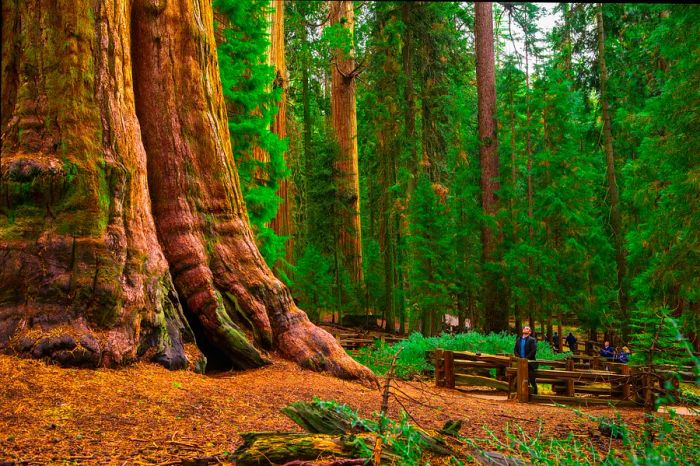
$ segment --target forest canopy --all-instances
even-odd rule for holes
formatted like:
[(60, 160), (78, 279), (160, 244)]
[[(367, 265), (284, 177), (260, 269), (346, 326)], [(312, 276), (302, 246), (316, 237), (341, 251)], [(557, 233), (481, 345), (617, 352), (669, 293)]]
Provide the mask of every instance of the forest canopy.
[[(331, 23), (329, 2), (285, 2), (287, 164), (294, 229), (292, 253), (282, 262), (279, 254), (265, 257), (283, 268), (297, 300), (315, 321), (357, 314), (376, 316), (388, 331), (440, 333), (445, 313), (480, 330), (506, 330), (539, 323), (549, 337), (558, 322), (596, 338), (598, 333), (643, 347), (660, 325), (672, 340), (680, 334), (697, 344), (700, 278), (700, 160), (695, 139), (699, 108), (698, 7), (689, 5), (619, 4), (492, 4), (495, 74), (496, 170), (492, 206), (485, 208), (479, 120), (479, 51), (474, 4), (463, 2), (354, 2), (353, 28)], [(356, 106), (343, 111), (356, 114), (362, 280), (357, 280), (337, 236), (345, 230), (343, 193), (337, 177), (339, 149), (335, 135), (332, 73), (344, 55), (351, 54), (356, 65), (346, 77), (355, 87)], [(247, 0), (246, 4), (264, 27), (266, 2)], [(229, 19), (241, 30), (251, 24), (244, 14)], [(268, 234), (258, 236), (259, 244), (276, 244)]]

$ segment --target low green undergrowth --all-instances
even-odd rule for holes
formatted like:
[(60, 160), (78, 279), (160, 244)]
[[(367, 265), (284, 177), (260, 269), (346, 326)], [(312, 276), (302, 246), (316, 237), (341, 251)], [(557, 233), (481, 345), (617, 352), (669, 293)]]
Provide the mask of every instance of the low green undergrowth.
[(643, 425), (632, 428), (624, 422), (619, 414), (612, 416), (594, 416), (573, 410), (576, 416), (583, 420), (592, 421), (598, 428), (597, 434), (583, 437), (572, 434), (560, 439), (543, 437), (543, 427), (541, 422), (537, 431), (533, 434), (526, 432), (519, 424), (506, 427), (502, 436), (486, 428), (488, 436), (482, 439), (461, 439), (475, 450), (474, 456), (485, 455), (489, 452), (497, 452), (514, 460), (513, 464), (519, 461), (550, 465), (659, 465), (698, 464), (697, 452), (700, 451), (700, 432), (693, 422), (672, 412), (668, 415), (648, 414)]
[[(522, 426), (536, 422), (530, 417), (523, 417), (522, 423), (511, 423), (498, 432), (484, 426), (485, 435), (478, 438), (462, 436), (456, 431), (442, 437), (445, 447), (453, 451), (447, 462), (440, 460), (439, 464), (461, 465), (487, 462), (492, 464), (595, 465), (630, 465), (661, 466), (698, 464), (697, 453), (700, 449), (700, 431), (692, 421), (671, 411), (668, 415), (648, 414), (640, 425), (628, 425), (619, 413), (608, 415), (591, 415), (576, 409), (562, 409), (562, 416), (573, 416), (586, 425), (589, 435), (572, 433), (562, 438), (546, 437), (543, 421), (539, 421), (538, 427), (534, 432)], [(334, 401), (323, 401), (316, 398), (313, 403), (342, 413), (353, 420), (353, 427), (356, 431), (371, 432), (381, 437), (385, 452), (393, 463), (407, 466), (431, 464), (429, 460), (434, 454), (425, 455), (430, 448), (426, 442), (425, 431), (411, 424), (407, 413), (403, 412), (400, 420), (396, 421), (376, 412), (369, 419), (361, 417), (348, 406)], [(372, 457), (372, 446), (359, 442), (359, 456), (368, 459)]]
[[(374, 412), (371, 419), (360, 417), (357, 412), (346, 405), (335, 401), (326, 401), (314, 398), (313, 403), (320, 407), (337, 411), (351, 418), (353, 427), (360, 431), (373, 433), (382, 438), (383, 449), (387, 451), (390, 460), (397, 464), (408, 466), (416, 466), (426, 464), (423, 460), (424, 452), (427, 445), (421, 431), (409, 423), (409, 417), (407, 413), (402, 411), (401, 419), (396, 421), (379, 412)], [(372, 447), (359, 441), (358, 445), (360, 457), (370, 459), (373, 455)]]
[[(357, 361), (367, 366), (379, 375), (383, 375), (387, 372), (395, 354), (401, 349), (395, 370), (395, 374), (398, 378), (407, 379), (434, 371), (432, 361), (427, 361), (426, 352), (439, 348), (455, 351), (464, 351), (479, 352), (485, 354), (512, 354), (516, 337), (505, 333), (491, 333), (486, 335), (475, 332), (469, 332), (454, 335), (444, 334), (434, 337), (425, 337), (418, 333), (412, 333), (408, 339), (392, 345), (385, 344), (378, 340), (374, 346), (362, 348), (353, 356)], [(559, 359), (565, 357), (566, 353), (559, 354), (554, 352), (548, 342), (538, 342), (537, 359)]]

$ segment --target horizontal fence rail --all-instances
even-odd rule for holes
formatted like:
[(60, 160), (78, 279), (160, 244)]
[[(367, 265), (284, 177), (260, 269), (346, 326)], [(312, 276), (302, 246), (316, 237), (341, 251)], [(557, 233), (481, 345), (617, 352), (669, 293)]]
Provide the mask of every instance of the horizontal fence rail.
[[(511, 355), (495, 355), (437, 349), (428, 353), (435, 366), (435, 386), (461, 390), (465, 387), (482, 386), (508, 392), (510, 397), (522, 402), (548, 402), (625, 405), (630, 406), (653, 405), (655, 396), (679, 389), (677, 375), (691, 382), (696, 381), (691, 369), (677, 371), (661, 367), (634, 366), (614, 362), (598, 356), (574, 355), (562, 360), (546, 360), (530, 361)], [(533, 370), (537, 384), (548, 384), (552, 386), (553, 395), (530, 395), (528, 376)], [(670, 390), (668, 382), (672, 382)]]

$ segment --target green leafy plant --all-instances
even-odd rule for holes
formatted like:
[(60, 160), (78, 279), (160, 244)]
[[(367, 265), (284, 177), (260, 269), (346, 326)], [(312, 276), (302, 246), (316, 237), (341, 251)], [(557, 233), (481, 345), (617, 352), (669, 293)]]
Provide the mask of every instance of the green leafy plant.
[[(362, 348), (353, 356), (357, 361), (368, 366), (379, 375), (385, 374), (388, 370), (395, 354), (401, 349), (395, 371), (396, 377), (406, 379), (435, 370), (431, 362), (427, 360), (426, 353), (439, 348), (454, 351), (465, 351), (478, 352), (486, 354), (512, 354), (514, 345), (515, 337), (505, 333), (493, 333), (485, 335), (477, 332), (471, 332), (452, 335), (445, 334), (435, 337), (425, 337), (416, 332), (410, 335), (408, 339), (390, 346), (378, 340), (374, 346)], [(538, 342), (538, 359), (558, 359), (566, 357), (566, 353), (554, 353), (548, 342)]]

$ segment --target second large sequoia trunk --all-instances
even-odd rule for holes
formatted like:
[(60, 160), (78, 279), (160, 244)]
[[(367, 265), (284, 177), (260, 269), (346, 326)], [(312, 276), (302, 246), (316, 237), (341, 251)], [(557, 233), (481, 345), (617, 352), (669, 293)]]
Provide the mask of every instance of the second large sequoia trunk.
[(16, 1), (3, 3), (3, 46), (0, 232), (0, 350), (53, 359), (67, 365), (108, 366), (142, 358), (156, 360), (170, 367), (182, 367), (198, 358), (194, 338), (205, 352), (241, 369), (268, 363), (262, 351), (273, 348), (304, 366), (350, 378), (370, 378), (371, 372), (348, 357), (330, 334), (314, 326), (295, 305), (287, 288), (273, 276), (256, 248), (249, 226), (232, 156), (214, 42), (211, 4), (202, 0), (99, 2), (96, 11), (87, 0), (46, 4)]

